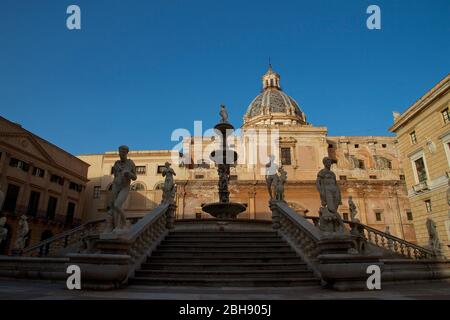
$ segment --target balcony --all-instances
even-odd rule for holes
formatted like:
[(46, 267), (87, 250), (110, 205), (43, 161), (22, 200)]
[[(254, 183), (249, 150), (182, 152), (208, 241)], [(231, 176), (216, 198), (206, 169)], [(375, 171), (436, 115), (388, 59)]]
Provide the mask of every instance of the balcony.
[(424, 181), (423, 181), (418, 184), (413, 186), (413, 191), (416, 193), (420, 193), (429, 190), (429, 187), (426, 180)]

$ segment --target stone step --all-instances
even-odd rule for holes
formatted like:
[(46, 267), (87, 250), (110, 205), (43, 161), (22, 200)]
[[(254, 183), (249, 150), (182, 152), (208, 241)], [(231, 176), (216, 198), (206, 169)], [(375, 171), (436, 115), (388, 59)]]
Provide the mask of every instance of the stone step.
[(291, 248), (288, 244), (284, 242), (274, 243), (241, 243), (243, 242), (229, 243), (185, 243), (180, 242), (178, 243), (172, 243), (162, 242), (158, 248), (158, 249), (168, 248), (175, 249), (177, 248), (182, 249), (186, 249), (190, 248), (198, 250), (201, 249), (211, 249), (209, 248), (218, 249), (226, 248), (233, 249), (241, 249), (246, 248), (244, 249), (252, 248), (250, 249), (271, 248)]
[(269, 278), (305, 278), (312, 277), (313, 273), (308, 270), (292, 270), (275, 269), (271, 270), (249, 270), (245, 271), (241, 270), (228, 270), (230, 271), (222, 270), (207, 270), (209, 271), (201, 270), (190, 271), (188, 270), (137, 270), (135, 276), (136, 278), (145, 277), (168, 277), (180, 279), (187, 277), (198, 278), (217, 278), (224, 279), (240, 277), (241, 278), (260, 278), (264, 277)]
[(169, 286), (197, 286), (220, 287), (279, 287), (302, 286), (312, 285), (316, 286), (320, 284), (319, 280), (313, 277), (305, 278), (300, 278), (296, 277), (290, 278), (241, 278), (239, 277), (227, 279), (209, 278), (196, 278), (188, 277), (176, 279), (169, 277), (135, 277), (128, 279), (131, 285)]
[(263, 252), (268, 253), (288, 253), (293, 251), (288, 245), (268, 246), (219, 246), (215, 247), (209, 246), (176, 246), (162, 245), (157, 248), (157, 252), (192, 253), (190, 252), (196, 253), (203, 252), (215, 254), (224, 253), (233, 253), (235, 252), (242, 253), (240, 252), (255, 253)]
[(188, 271), (211, 270), (223, 271), (232, 270), (240, 270), (244, 271), (253, 270), (271, 270), (275, 269), (280, 270), (309, 270), (305, 262), (284, 262), (261, 263), (253, 262), (220, 262), (222, 263), (206, 262), (201, 263), (195, 262), (166, 262), (158, 263), (160, 262), (143, 263), (141, 267), (144, 270), (173, 270), (180, 271), (184, 270)]
[(248, 238), (240, 239), (230, 238), (219, 240), (212, 239), (208, 238), (179, 238), (175, 239), (168, 237), (162, 241), (162, 244), (204, 244), (212, 244), (210, 245), (219, 244), (287, 244), (284, 240), (280, 238), (275, 238), (271, 239), (261, 238), (256, 239)]
[(213, 257), (209, 256), (196, 256), (198, 257), (190, 256), (186, 257), (170, 256), (156, 256), (152, 255), (151, 257), (147, 259), (147, 263), (168, 263), (183, 263), (181, 262), (190, 263), (272, 263), (295, 262), (299, 263), (303, 262), (300, 257), (296, 256), (281, 256), (265, 255), (257, 257), (250, 256), (246, 256), (238, 257), (232, 255), (230, 256)]
[(204, 231), (201, 230), (197, 231), (172, 231), (167, 235), (172, 236), (279, 236), (277, 232), (273, 231)]
[(280, 239), (280, 235), (269, 233), (268, 234), (262, 233), (256, 233), (252, 234), (244, 233), (202, 233), (191, 233), (187, 234), (177, 233), (172, 233), (167, 236), (168, 239), (189, 238), (197, 239), (202, 238), (210, 238), (215, 239), (213, 238), (222, 239), (244, 239), (248, 238), (263, 239)]
[(175, 236), (171, 237), (167, 236), (164, 241), (172, 241), (195, 242), (200, 242), (204, 241), (213, 243), (214, 242), (221, 242), (223, 243), (232, 242), (259, 243), (260, 241), (267, 242), (271, 242), (284, 241), (279, 237), (263, 237), (247, 236), (231, 237), (211, 236), (183, 237), (179, 237)]
[(243, 251), (233, 250), (213, 251), (211, 250), (193, 251), (190, 252), (185, 250), (162, 250), (158, 249), (152, 253), (152, 257), (174, 257), (179, 258), (194, 257), (198, 257), (202, 258), (206, 257), (223, 258), (266, 258), (267, 256), (279, 258), (292, 257), (296, 257), (297, 255), (293, 250), (289, 249), (288, 250), (282, 249), (277, 250), (269, 249), (265, 251), (258, 252), (250, 250)]

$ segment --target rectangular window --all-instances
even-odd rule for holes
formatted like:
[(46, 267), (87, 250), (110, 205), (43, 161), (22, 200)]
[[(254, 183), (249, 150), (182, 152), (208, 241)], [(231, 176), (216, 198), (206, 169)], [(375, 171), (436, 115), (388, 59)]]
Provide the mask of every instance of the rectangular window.
[(354, 144), (354, 148), (359, 148), (359, 144)]
[(343, 219), (348, 221), (349, 220), (349, 216), (348, 213), (343, 213)]
[(29, 201), (28, 203), (27, 214), (32, 216), (36, 216), (37, 214), (40, 196), (40, 193), (35, 191), (31, 191)]
[(69, 185), (69, 189), (72, 190), (79, 192), (83, 191), (82, 190), (82, 186), (81, 185), (74, 182), (70, 182)]
[(3, 211), (11, 212), (11, 213), (15, 212), (18, 196), (20, 191), (20, 187), (16, 185), (12, 184), (8, 184), (8, 186), (3, 206)]
[(163, 174), (162, 173), (165, 167), (164, 165), (158, 165), (157, 169), (157, 173), (159, 174)]
[(432, 207), (431, 200), (425, 200), (425, 204), (427, 213), (431, 213), (432, 211)]
[(280, 153), (281, 151), (281, 164), (284, 165), (291, 165), (291, 149), (289, 148), (281, 148)]
[(11, 158), (10, 161), (9, 165), (12, 167), (18, 168), (24, 170), (22, 171), (28, 172), (29, 168), (29, 164), (21, 160), (15, 158)]
[(93, 193), (93, 198), (96, 199), (100, 198), (100, 193), (101, 187), (99, 186), (94, 186)]
[(387, 144), (382, 144), (382, 148), (387, 148)]
[(412, 144), (416, 144), (417, 143), (417, 139), (415, 131), (414, 131), (410, 133), (410, 137), (411, 141)]
[(358, 168), (361, 169), (365, 169), (365, 165), (364, 160), (362, 160), (358, 159)]
[(343, 175), (342, 175), (338, 177), (340, 178), (338, 179), (343, 180), (347, 180), (347, 176)]
[(382, 213), (380, 211), (376, 211), (375, 214), (376, 221), (382, 221)]
[(204, 179), (204, 175), (195, 175), (195, 179)]
[(66, 215), (66, 219), (65, 221), (66, 225), (69, 225), (73, 223), (74, 216), (75, 210), (75, 203), (71, 202), (68, 202), (67, 210)]
[(400, 175), (399, 178), (401, 181), (405, 181), (405, 175)]
[(146, 166), (136, 166), (136, 174), (141, 175), (145, 175), (146, 173)]
[(45, 173), (45, 170), (42, 169), (37, 167), (34, 167), (32, 172), (33, 176), (35, 176), (43, 178)]
[(427, 174), (423, 158), (421, 157), (414, 161), (415, 167), (417, 174), (417, 176), (420, 184), (427, 181)]
[(407, 220), (412, 221), (413, 219), (412, 211), (408, 210), (406, 211), (407, 219)]
[(449, 108), (446, 108), (441, 112), (444, 123), (445, 124), (449, 122), (450, 120)]
[(49, 196), (48, 202), (46, 215), (48, 219), (54, 219), (56, 214), (56, 210), (58, 198), (51, 196)]
[(333, 148), (333, 144), (328, 144), (328, 148), (332, 149)]
[(377, 179), (377, 176), (375, 175), (370, 175), (369, 178), (372, 179)]
[(53, 174), (52, 174), (50, 178), (50, 181), (54, 183), (57, 183), (61, 185), (64, 185), (64, 178), (63, 178), (60, 176)]

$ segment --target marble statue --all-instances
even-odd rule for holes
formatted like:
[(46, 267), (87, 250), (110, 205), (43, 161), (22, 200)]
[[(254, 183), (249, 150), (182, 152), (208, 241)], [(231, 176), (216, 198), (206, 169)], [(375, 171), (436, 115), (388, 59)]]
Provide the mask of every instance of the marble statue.
[(287, 179), (287, 173), (282, 166), (278, 169), (278, 175), (275, 175), (274, 183), (273, 183), (275, 187), (275, 200), (280, 201), (284, 201), (284, 185)]
[(29, 228), (26, 215), (22, 215), (19, 220), (18, 225), (16, 238), (14, 250), (19, 251), (17, 252), (22, 252), (25, 247), (26, 241), (28, 237), (29, 233)]
[(358, 214), (357, 208), (353, 200), (352, 196), (349, 196), (348, 203), (349, 208), (351, 217), (351, 221), (354, 222), (358, 219), (356, 219), (357, 212)]
[[(387, 239), (387, 245), (390, 250), (394, 249), (393, 248), (393, 243), (392, 239), (388, 238)], [(391, 235), (390, 228), (390, 226), (388, 225), (386, 225), (384, 233), (388, 235)]]
[(321, 203), (322, 207), (326, 207), (330, 212), (337, 213), (338, 206), (342, 204), (341, 199), (341, 195), (339, 187), (337, 183), (336, 176), (331, 170), (331, 166), (333, 162), (332, 158), (326, 157), (323, 159), (324, 169), (320, 170), (317, 176), (316, 185), (317, 189), (320, 194)]
[(1, 217), (0, 220), (0, 244), (7, 239), (7, 238), (8, 231), (5, 226), (7, 219), (6, 217)]
[(0, 181), (0, 212), (2, 211), (3, 205), (5, 198), (5, 193), (3, 191), (2, 184)]
[(112, 185), (112, 197), (111, 199), (109, 213), (112, 217), (112, 224), (113, 232), (123, 232), (126, 228), (126, 217), (122, 207), (128, 196), (130, 189), (131, 180), (137, 180), (135, 165), (133, 161), (127, 158), (130, 149), (124, 145), (119, 147), (119, 152), (120, 160), (115, 161), (113, 168), (114, 179)]
[(435, 222), (430, 218), (427, 218), (426, 223), (429, 239), (429, 246), (432, 251), (437, 255), (439, 255), (440, 249), (440, 245), (439, 241), (438, 234)]
[(331, 170), (331, 166), (334, 161), (328, 157), (324, 157), (323, 160), (324, 168), (317, 173), (316, 186), (319, 192), (322, 206), (319, 211), (320, 220), (319, 227), (322, 231), (329, 232), (343, 232), (344, 228), (342, 219), (338, 213), (338, 207), (342, 204), (341, 199), (341, 195), (339, 187), (337, 183), (336, 176)]
[(222, 123), (226, 123), (230, 122), (228, 120), (228, 114), (224, 105), (222, 103), (220, 113), (221, 121)]
[(172, 168), (170, 163), (166, 161), (165, 166), (165, 167), (162, 172), (162, 176), (166, 178), (165, 179), (163, 187), (163, 203), (168, 203), (172, 201), (175, 195), (174, 192), (175, 188), (174, 177), (176, 174)]
[(265, 175), (266, 183), (270, 199), (271, 201), (274, 197), (274, 195), (272, 190), (273, 188), (273, 183), (276, 178), (277, 174), (277, 167), (274, 161), (275, 157), (271, 155), (268, 162), (265, 167), (266, 167), (266, 173)]

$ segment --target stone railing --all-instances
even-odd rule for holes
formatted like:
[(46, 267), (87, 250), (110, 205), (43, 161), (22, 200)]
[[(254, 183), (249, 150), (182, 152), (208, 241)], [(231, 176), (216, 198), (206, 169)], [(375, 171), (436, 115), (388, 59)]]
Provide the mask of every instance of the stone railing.
[[(354, 248), (363, 253), (366, 249), (367, 243), (371, 244), (386, 251), (387, 255), (391, 254), (392, 256), (410, 259), (436, 259), (437, 257), (433, 251), (423, 247), (416, 245), (405, 240), (363, 224), (346, 220), (342, 220), (350, 232), (354, 242)], [(319, 217), (306, 216), (304, 218), (312, 221), (315, 226), (318, 226), (319, 222)]]
[(175, 205), (167, 203), (162, 203), (148, 214), (135, 223), (125, 234), (119, 234), (109, 233), (90, 236), (87, 253), (113, 254), (124, 255), (128, 255), (130, 258), (129, 265), (138, 267), (151, 251), (154, 250), (161, 240), (165, 237), (169, 230), (173, 228), (174, 219)]
[[(317, 276), (321, 276), (318, 267), (317, 257), (322, 253), (327, 251), (327, 241), (316, 227), (302, 216), (298, 214), (283, 201), (273, 201), (269, 203), (272, 214), (273, 229), (277, 230), (283, 237), (294, 249), (302, 258), (314, 272)], [(337, 242), (336, 252), (342, 251), (340, 249), (339, 240)], [(343, 245), (342, 249), (346, 250), (349, 246), (347, 242), (347, 246)]]
[(96, 219), (81, 225), (77, 227), (59, 234), (58, 234), (35, 245), (30, 246), (24, 249), (22, 253), (23, 256), (37, 257), (58, 256), (63, 256), (69, 250), (72, 248), (78, 247), (83, 244), (85, 237), (89, 235), (101, 232), (106, 225), (106, 219)]

